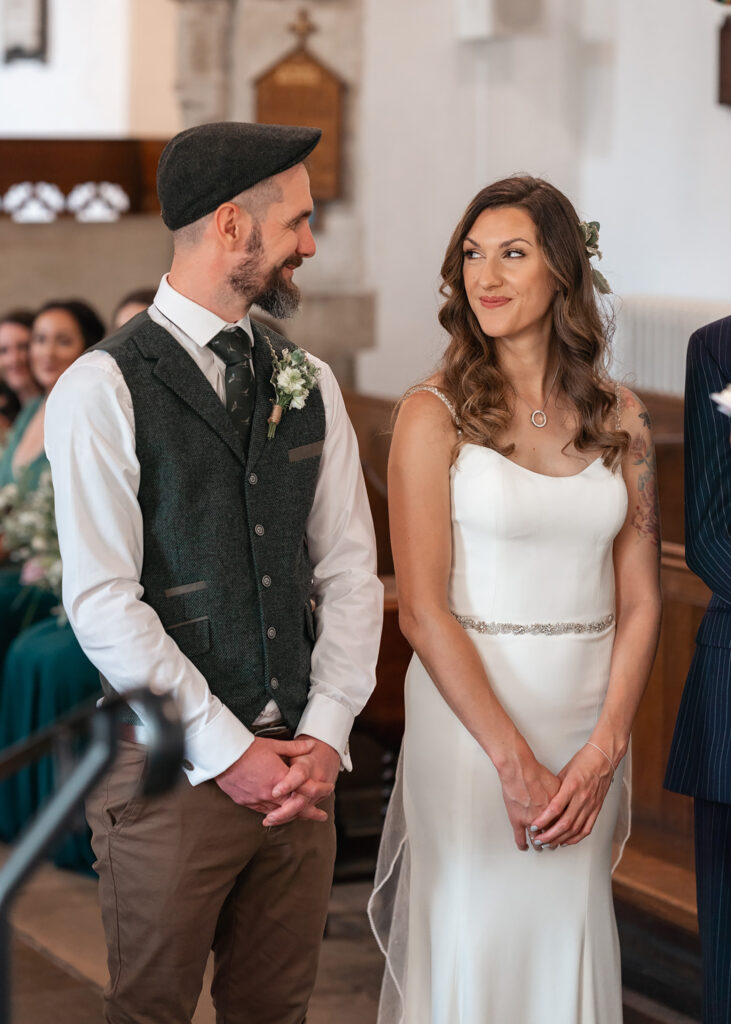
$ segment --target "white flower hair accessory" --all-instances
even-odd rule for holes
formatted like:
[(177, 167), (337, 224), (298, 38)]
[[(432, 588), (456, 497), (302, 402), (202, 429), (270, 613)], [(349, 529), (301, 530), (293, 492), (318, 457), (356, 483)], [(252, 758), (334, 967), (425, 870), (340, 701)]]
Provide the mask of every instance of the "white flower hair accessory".
[(320, 370), (308, 358), (306, 353), (301, 348), (285, 349), (279, 357), (267, 337), (267, 343), (271, 351), (273, 371), (271, 381), (275, 389), (275, 396), (272, 412), (268, 420), (267, 440), (273, 439), (277, 426), (281, 420), (284, 411), (288, 409), (300, 410), (304, 407), (311, 390), (317, 386)]
[[(588, 222), (582, 221), (579, 226), (582, 233), (583, 238), (587, 255), (590, 260), (595, 256), (601, 261), (603, 253), (598, 249), (599, 239), (600, 223), (595, 221)], [(601, 294), (611, 294), (612, 290), (605, 276), (593, 265), (591, 268), (594, 284), (597, 290)]]

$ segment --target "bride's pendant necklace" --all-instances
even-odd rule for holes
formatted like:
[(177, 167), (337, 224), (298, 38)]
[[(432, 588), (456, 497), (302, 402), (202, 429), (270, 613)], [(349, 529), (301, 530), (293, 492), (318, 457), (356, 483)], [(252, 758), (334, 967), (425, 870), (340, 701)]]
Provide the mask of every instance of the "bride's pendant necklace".
[[(530, 419), (533, 426), (540, 429), (544, 428), (547, 423), (547, 416), (545, 412), (545, 408), (549, 400), (556, 382), (559, 367), (557, 365), (551, 385), (541, 407), (532, 411)], [(530, 404), (519, 395), (526, 405), (530, 408)]]

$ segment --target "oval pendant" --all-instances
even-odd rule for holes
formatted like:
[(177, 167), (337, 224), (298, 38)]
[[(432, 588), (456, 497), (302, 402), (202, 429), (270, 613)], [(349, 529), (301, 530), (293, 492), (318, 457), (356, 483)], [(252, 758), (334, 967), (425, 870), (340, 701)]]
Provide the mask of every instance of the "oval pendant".
[(531, 416), (531, 423), (537, 428), (544, 428), (547, 422), (547, 416), (543, 410), (534, 410)]

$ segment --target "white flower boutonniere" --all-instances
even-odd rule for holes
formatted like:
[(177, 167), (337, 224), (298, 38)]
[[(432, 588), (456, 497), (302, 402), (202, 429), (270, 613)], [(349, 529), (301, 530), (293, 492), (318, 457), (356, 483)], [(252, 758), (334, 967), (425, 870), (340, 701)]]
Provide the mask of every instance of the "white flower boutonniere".
[(719, 410), (731, 418), (731, 382), (720, 393), (712, 393), (710, 396), (715, 403), (719, 406)]
[(271, 380), (275, 390), (275, 398), (271, 415), (268, 419), (268, 428), (267, 437), (270, 441), (274, 436), (284, 411), (288, 409), (300, 410), (304, 407), (311, 390), (317, 385), (320, 370), (308, 358), (301, 348), (285, 349), (279, 357), (267, 338), (272, 357), (273, 370)]

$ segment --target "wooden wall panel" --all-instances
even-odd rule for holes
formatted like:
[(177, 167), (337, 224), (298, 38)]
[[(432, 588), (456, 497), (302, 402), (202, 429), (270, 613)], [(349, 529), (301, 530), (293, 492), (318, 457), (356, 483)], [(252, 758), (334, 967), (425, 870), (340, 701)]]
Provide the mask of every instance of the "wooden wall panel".
[(710, 597), (710, 591), (685, 565), (683, 548), (677, 545), (665, 544), (663, 549), (662, 582), (664, 607), (662, 627), (658, 653), (647, 689), (639, 710), (633, 732), (634, 755), (633, 810), (636, 823), (673, 835), (688, 844), (692, 844), (692, 800), (663, 790), (662, 784), (677, 713), (685, 680), (695, 648), (695, 635)]
[(0, 139), (0, 196), (13, 185), (22, 182), (49, 182), (58, 186), (66, 196), (74, 186), (81, 183), (109, 181), (120, 185), (130, 198), (130, 213), (159, 213), (155, 182), (157, 163), (167, 139)]
[(390, 546), (387, 495), (387, 467), (391, 436), (391, 421), (395, 401), (366, 395), (344, 388), (343, 395), (347, 411), (355, 430), (358, 439), (361, 461), (373, 517), (376, 535), (379, 575), (393, 574), (393, 560)]

